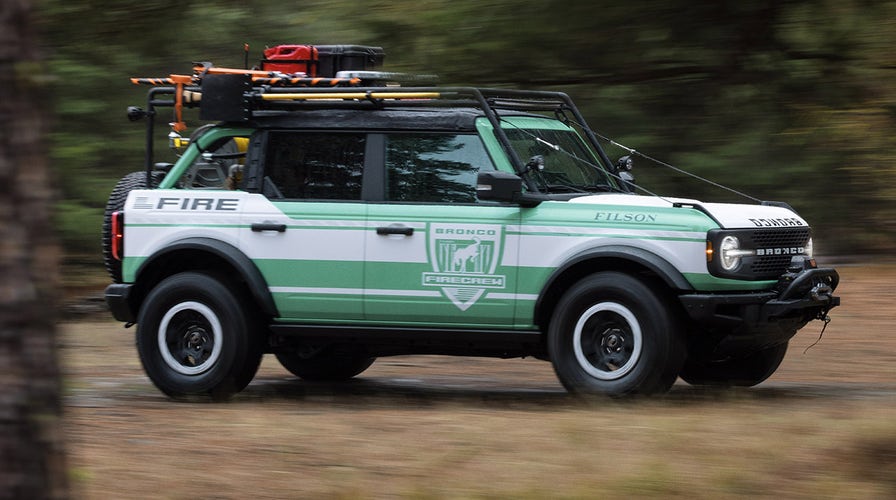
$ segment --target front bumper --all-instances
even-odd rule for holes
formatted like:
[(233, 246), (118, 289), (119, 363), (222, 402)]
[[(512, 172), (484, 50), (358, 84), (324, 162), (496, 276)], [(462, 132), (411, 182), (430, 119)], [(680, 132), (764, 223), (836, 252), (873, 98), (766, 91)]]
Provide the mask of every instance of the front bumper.
[(814, 268), (814, 263), (806, 263), (798, 262), (802, 269), (794, 267), (782, 276), (775, 289), (763, 292), (690, 294), (680, 296), (680, 300), (691, 320), (691, 330), (699, 333), (700, 340), (707, 340), (713, 357), (741, 355), (786, 342), (801, 328), (814, 319), (827, 320), (827, 312), (840, 304), (840, 298), (832, 295), (839, 282), (839, 274), (832, 268)]

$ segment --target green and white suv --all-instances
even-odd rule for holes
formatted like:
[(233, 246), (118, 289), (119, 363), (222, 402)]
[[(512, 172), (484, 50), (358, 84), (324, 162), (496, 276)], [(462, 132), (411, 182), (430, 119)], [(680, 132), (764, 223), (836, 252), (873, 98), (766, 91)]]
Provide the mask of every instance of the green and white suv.
[[(263, 353), (271, 353), (290, 371), (304, 380), (343, 380), (362, 373), (377, 357), (410, 354), (444, 354), (506, 358), (532, 356), (551, 361), (562, 384), (573, 393), (615, 395), (666, 392), (679, 377), (691, 384), (756, 385), (776, 371), (795, 332), (836, 305), (837, 272), (814, 265), (809, 224), (783, 203), (737, 205), (637, 194), (625, 161), (613, 164), (566, 94), (467, 88), (400, 88), (366, 84), (331, 88), (261, 85), (250, 75), (207, 75), (186, 85), (156, 86), (150, 93), (148, 110), (131, 108), (132, 118), (148, 117), (150, 138), (157, 107), (199, 107), (203, 118), (220, 122), (198, 129), (175, 163), (152, 165), (152, 143), (147, 144), (147, 170), (123, 177), (110, 198), (104, 230), (106, 262), (115, 282), (106, 289), (106, 299), (116, 319), (136, 325), (137, 348), (146, 373), (160, 390), (173, 397), (204, 396), (222, 398), (242, 390), (253, 378)], [(173, 132), (170, 141), (179, 147), (188, 142)]]

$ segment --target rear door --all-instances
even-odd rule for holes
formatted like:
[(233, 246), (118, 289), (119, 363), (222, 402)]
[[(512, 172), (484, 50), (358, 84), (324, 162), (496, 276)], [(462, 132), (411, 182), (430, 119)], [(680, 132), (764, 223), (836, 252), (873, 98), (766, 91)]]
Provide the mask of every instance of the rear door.
[(282, 319), (306, 322), (360, 320), (363, 316), (363, 290), (366, 205), (361, 202), (361, 188), (365, 157), (366, 134), (354, 132), (266, 131), (257, 171), (260, 178), (251, 181), (259, 186), (262, 195), (252, 196), (244, 212), (244, 228), (241, 243), (245, 253), (255, 262), (268, 284)]
[(495, 169), (478, 135), (449, 133), (400, 133), (370, 134), (371, 150), (381, 152), (385, 169), (377, 171), (379, 178), (370, 180), (372, 197), (379, 200), (370, 204), (368, 210), (368, 229), (365, 242), (366, 252), (364, 317), (370, 321), (438, 326), (512, 326), (514, 318), (518, 237), (508, 234), (508, 228), (517, 227), (520, 215), (518, 206), (478, 201), (475, 194), (476, 176), (480, 169)]

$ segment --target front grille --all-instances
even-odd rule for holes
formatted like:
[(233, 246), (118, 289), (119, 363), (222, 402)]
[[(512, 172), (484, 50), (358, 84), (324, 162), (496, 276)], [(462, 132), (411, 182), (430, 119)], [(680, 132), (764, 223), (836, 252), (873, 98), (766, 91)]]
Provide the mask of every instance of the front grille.
[(802, 227), (802, 228), (759, 230), (752, 231), (752, 241), (755, 248), (774, 248), (796, 246), (804, 246), (808, 241), (810, 233), (809, 228)]
[(742, 257), (740, 266), (732, 270), (723, 270), (717, 258), (712, 259), (708, 266), (710, 273), (717, 277), (742, 280), (776, 280), (786, 272), (794, 256), (803, 255), (811, 235), (810, 229), (805, 226), (796, 226), (792, 227), (780, 227), (745, 229), (718, 229), (710, 230), (707, 236), (714, 248), (719, 248), (723, 237), (734, 236), (740, 241), (740, 248), (744, 250), (755, 250), (755, 255)]
[(770, 278), (775, 278), (784, 273), (789, 265), (792, 257), (790, 255), (782, 256), (773, 256), (756, 258), (749, 268), (756, 278), (762, 279), (767, 277)]
[(749, 267), (754, 279), (775, 279), (786, 271), (794, 254), (786, 250), (796, 248), (805, 248), (810, 236), (810, 228), (795, 228), (760, 230), (752, 231), (750, 247), (758, 250), (769, 249), (773, 250), (782, 249), (782, 254), (758, 255), (751, 260)]

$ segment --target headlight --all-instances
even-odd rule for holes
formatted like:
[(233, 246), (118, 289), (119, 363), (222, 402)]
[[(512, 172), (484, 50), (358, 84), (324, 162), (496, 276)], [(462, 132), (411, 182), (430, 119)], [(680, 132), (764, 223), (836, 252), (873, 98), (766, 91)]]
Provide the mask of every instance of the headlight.
[(804, 252), (808, 258), (812, 259), (813, 257), (814, 259), (814, 250), (813, 241), (810, 237), (804, 248)]
[(720, 266), (726, 271), (732, 271), (740, 265), (742, 257), (753, 255), (753, 250), (740, 250), (740, 241), (737, 237), (731, 236), (725, 236), (720, 243), (719, 248)]

